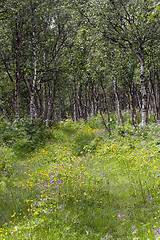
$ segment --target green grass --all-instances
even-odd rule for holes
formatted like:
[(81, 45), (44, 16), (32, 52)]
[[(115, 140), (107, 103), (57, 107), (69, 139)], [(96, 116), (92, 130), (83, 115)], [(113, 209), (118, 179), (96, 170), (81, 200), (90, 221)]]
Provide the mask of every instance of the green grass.
[(112, 130), (112, 134), (110, 137), (104, 130), (99, 118), (74, 125), (71, 121), (67, 121), (52, 129), (54, 138), (44, 146), (29, 154), (20, 159), (16, 155), (11, 149), (3, 149), (2, 162), (5, 160), (6, 165), (1, 172), (0, 178), (1, 182), (0, 195), (0, 221), (1, 225), (0, 232), (0, 239), (39, 239), (49, 240), (60, 239), (93, 239), (97, 240), (110, 239), (135, 239), (150, 240), (160, 238), (160, 144), (159, 138), (160, 132), (160, 124), (152, 124), (146, 130), (142, 129), (134, 130), (129, 124), (122, 127), (118, 127)]

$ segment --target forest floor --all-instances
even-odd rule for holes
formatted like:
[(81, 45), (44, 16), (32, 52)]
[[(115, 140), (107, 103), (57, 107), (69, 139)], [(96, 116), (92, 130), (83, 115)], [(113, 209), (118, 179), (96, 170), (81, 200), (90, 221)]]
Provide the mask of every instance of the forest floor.
[(0, 239), (8, 240), (29, 239), (45, 240), (72, 239), (93, 239), (97, 240), (110, 239), (140, 239), (145, 240), (160, 239), (160, 135), (160, 124), (153, 124), (145, 130), (144, 129), (135, 131), (131, 127), (127, 126), (123, 128), (113, 129), (110, 137), (105, 130), (100, 121), (98, 123), (92, 120), (77, 124), (67, 121), (52, 129), (53, 134), (53, 138), (35, 151), (22, 157), (16, 154), (10, 149), (3, 146), (1, 150), (10, 170), (1, 171), (0, 186), (0, 224)]

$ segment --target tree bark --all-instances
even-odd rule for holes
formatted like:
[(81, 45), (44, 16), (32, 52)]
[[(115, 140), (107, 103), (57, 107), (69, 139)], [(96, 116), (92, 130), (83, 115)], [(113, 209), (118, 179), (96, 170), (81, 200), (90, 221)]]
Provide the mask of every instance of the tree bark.
[[(158, 94), (157, 99), (158, 99), (157, 104), (159, 110), (160, 106), (160, 81), (158, 71), (157, 69), (157, 86), (158, 84), (157, 88), (158, 92), (157, 90), (157, 96)], [(159, 112), (158, 119), (160, 119), (160, 110)]]
[(74, 104), (74, 122), (76, 123), (78, 119), (77, 112), (77, 95), (76, 90), (77, 92), (76, 87), (76, 81), (74, 76), (73, 85), (73, 90)]
[(120, 119), (120, 123), (123, 124), (123, 118), (120, 107), (120, 103), (118, 89), (117, 80), (115, 77), (113, 81), (114, 85), (114, 87), (116, 102), (116, 106), (118, 118)]
[[(48, 105), (47, 116), (46, 123), (48, 126), (51, 120), (53, 115), (52, 112), (54, 104), (55, 98), (55, 82), (56, 74), (53, 78), (52, 82), (51, 83), (51, 87), (49, 96)], [(55, 110), (54, 111), (55, 113)]]
[(147, 109), (148, 111), (147, 106), (147, 89), (144, 73), (145, 73), (144, 62), (143, 57), (141, 60), (141, 73), (140, 77), (141, 87), (142, 103), (142, 125), (144, 128), (147, 124)]
[(19, 52), (21, 43), (21, 37), (19, 32), (20, 30), (18, 24), (18, 13), (16, 13), (15, 20), (15, 77), (16, 75), (15, 80), (16, 78), (15, 87), (15, 114), (18, 119), (20, 113), (18, 112), (20, 111), (19, 109), (20, 105), (19, 107), (20, 101), (20, 84), (21, 80), (20, 73), (20, 56)]
[(46, 81), (45, 83), (46, 77), (46, 55), (45, 50), (43, 55), (44, 67), (44, 77), (42, 86), (42, 90), (43, 94), (42, 92), (43, 97), (42, 98), (43, 106), (43, 110), (42, 117), (43, 115), (43, 120), (46, 120), (47, 114), (47, 109), (46, 96), (47, 98), (46, 93)]
[(81, 78), (80, 81), (78, 84), (78, 101), (79, 113), (79, 117), (82, 118), (83, 118), (83, 112), (82, 97), (82, 87)]
[(87, 83), (85, 83), (85, 91), (84, 96), (85, 94), (84, 101), (84, 119), (87, 120), (88, 112), (88, 99), (87, 88), (87, 86), (88, 88)]
[(92, 83), (91, 88), (92, 96), (91, 97), (92, 103), (92, 107), (93, 115), (96, 116), (97, 116), (98, 111), (97, 100), (96, 102), (97, 97), (96, 99), (95, 87), (94, 83)]
[(126, 91), (126, 95), (128, 102), (131, 112), (131, 116), (133, 124), (135, 127), (135, 123), (139, 124), (136, 113), (135, 100), (134, 90), (132, 89), (130, 94), (129, 95)]
[(154, 85), (152, 78), (152, 74), (150, 70), (150, 77), (151, 91), (154, 103), (154, 108), (155, 106), (156, 112), (157, 120), (159, 120), (159, 111), (157, 102), (155, 90)]
[(35, 28), (36, 24), (35, 26), (35, 10), (33, 5), (32, 0), (30, 2), (31, 7), (31, 11), (32, 17), (31, 16), (32, 24), (32, 40), (33, 56), (34, 61), (33, 64), (34, 69), (33, 76), (32, 84), (31, 88), (30, 105), (30, 118), (32, 122), (35, 118), (35, 100), (34, 102), (35, 94), (35, 89), (37, 77), (37, 54), (36, 43)]
[(96, 99), (98, 106), (97, 106), (101, 116), (103, 124), (104, 124), (105, 128), (110, 135), (111, 133), (110, 128), (107, 127), (105, 120), (103, 116), (101, 106), (99, 102), (99, 91), (96, 92), (98, 92), (98, 96), (95, 96), (97, 95), (93, 92), (94, 95)]

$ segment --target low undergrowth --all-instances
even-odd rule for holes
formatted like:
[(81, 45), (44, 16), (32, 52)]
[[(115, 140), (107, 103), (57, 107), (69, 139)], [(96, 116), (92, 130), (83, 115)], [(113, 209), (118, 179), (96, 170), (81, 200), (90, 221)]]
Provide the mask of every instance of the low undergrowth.
[(4, 146), (1, 155), (3, 166), (1, 170), (1, 186), (0, 190), (1, 210), (0, 220), (1, 225), (0, 232), (0, 239), (45, 239), (97, 239), (101, 240), (106, 239), (160, 239), (160, 171), (159, 167), (160, 163), (160, 144), (159, 140), (160, 132), (160, 127), (159, 123), (150, 125), (144, 130), (132, 128), (130, 124), (119, 127), (114, 126), (111, 136), (105, 131), (99, 117), (87, 121), (76, 124), (69, 120), (64, 122), (52, 129), (52, 133), (55, 138), (49, 140), (46, 145), (27, 155), (22, 158), (18, 158), (14, 151), (8, 149), (8, 154)]
[(18, 154), (22, 156), (27, 153), (31, 152), (40, 145), (41, 145), (53, 136), (50, 131), (50, 130), (47, 126), (43, 125), (42, 124), (40, 119), (35, 122), (31, 122), (31, 120), (26, 118), (22, 119), (16, 119), (12, 122), (4, 121), (0, 121), (0, 142), (2, 146), (6, 146), (12, 148), (17, 155), (19, 155)]

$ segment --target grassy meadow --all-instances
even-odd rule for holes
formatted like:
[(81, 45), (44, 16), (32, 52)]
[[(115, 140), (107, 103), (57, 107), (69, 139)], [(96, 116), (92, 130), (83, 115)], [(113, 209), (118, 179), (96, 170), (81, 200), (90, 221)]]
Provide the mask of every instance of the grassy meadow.
[(76, 240), (90, 239), (100, 240), (113, 239), (132, 239), (145, 240), (160, 239), (160, 123), (150, 123), (144, 130), (140, 127), (135, 130), (128, 121), (124, 126), (114, 125), (111, 124), (111, 136), (105, 130), (100, 117), (74, 124), (71, 120), (67, 120), (54, 127), (50, 128), (50, 138), (44, 143), (39, 144), (35, 150), (28, 152), (23, 148), (13, 148), (12, 144), (9, 146), (1, 141), (0, 156), (1, 163), (0, 182), (0, 239), (5, 240), (24, 240), (28, 239), (47, 240), (78, 239)]

